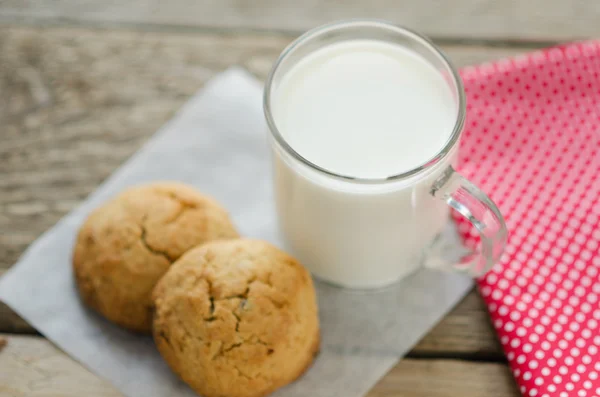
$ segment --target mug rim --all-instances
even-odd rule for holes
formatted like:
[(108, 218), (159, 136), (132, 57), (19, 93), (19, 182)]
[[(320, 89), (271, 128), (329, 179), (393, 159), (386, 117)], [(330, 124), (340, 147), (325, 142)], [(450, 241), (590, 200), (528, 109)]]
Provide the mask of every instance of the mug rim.
[[(295, 159), (316, 172), (336, 179), (358, 184), (381, 184), (403, 180), (432, 168), (447, 156), (458, 142), (464, 126), (466, 114), (466, 98), (463, 84), (457, 69), (439, 47), (434, 44), (429, 38), (408, 28), (385, 21), (372, 19), (351, 19), (325, 24), (309, 30), (290, 43), (283, 51), (273, 65), (267, 77), (263, 95), (263, 110), (271, 135), (278, 146)], [(356, 177), (337, 173), (320, 166), (309, 160), (296, 151), (285, 139), (277, 127), (271, 111), (271, 94), (274, 77), (282, 63), (304, 43), (323, 34), (340, 29), (358, 26), (389, 30), (407, 36), (423, 45), (429, 50), (440, 58), (445, 67), (450, 71), (452, 82), (455, 86), (458, 100), (458, 109), (454, 126), (451, 135), (442, 149), (434, 156), (426, 162), (407, 171), (382, 178), (368, 178)]]

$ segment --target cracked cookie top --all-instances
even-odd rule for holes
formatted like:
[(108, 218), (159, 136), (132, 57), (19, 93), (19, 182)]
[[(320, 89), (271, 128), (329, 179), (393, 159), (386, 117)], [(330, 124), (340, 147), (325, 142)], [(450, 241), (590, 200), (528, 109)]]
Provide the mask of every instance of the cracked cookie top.
[(200, 244), (217, 239), (234, 238), (238, 235), (226, 211), (214, 200), (200, 193), (190, 186), (175, 182), (159, 182), (131, 187), (91, 213), (79, 231), (73, 254), (74, 271), (80, 294), (85, 303), (110, 320), (133, 331), (149, 333), (151, 326), (151, 293), (156, 283), (175, 260), (188, 250)]
[(158, 349), (174, 371), (197, 392), (204, 397), (255, 397), (265, 395), (297, 378), (311, 363), (319, 345), (319, 328), (315, 292), (310, 275), (295, 259), (266, 242), (247, 239), (236, 239), (227, 241), (215, 241), (188, 251), (169, 270), (156, 286), (153, 296), (155, 306), (153, 333)]

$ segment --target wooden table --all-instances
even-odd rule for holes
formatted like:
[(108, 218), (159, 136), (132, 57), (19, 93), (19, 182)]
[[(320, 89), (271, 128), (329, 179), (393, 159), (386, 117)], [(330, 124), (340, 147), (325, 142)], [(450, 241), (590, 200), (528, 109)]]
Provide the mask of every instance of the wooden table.
[[(208, 79), (233, 64), (241, 65), (262, 79), (283, 47), (302, 31), (330, 20), (352, 17), (383, 18), (421, 30), (432, 37), (459, 66), (482, 62), (574, 39), (600, 36), (600, 7), (592, 0), (463, 0), (445, 1), (423, 0), (345, 0), (256, 0), (252, 1), (132, 0), (121, 2), (70, 0), (5, 0), (0, 2), (0, 273), (12, 265), (27, 246), (85, 198), (167, 120)], [(480, 298), (474, 290), (445, 318), (373, 389), (369, 396), (398, 396), (515, 396), (519, 395)], [(49, 343), (11, 310), (0, 304), (0, 335), (9, 342), (0, 353), (0, 396), (121, 396), (116, 390)]]

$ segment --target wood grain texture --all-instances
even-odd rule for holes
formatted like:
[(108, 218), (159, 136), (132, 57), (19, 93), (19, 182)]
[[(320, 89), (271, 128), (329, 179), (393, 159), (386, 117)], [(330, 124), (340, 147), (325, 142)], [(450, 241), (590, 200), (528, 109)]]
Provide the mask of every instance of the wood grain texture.
[(477, 291), (473, 290), (447, 315), (427, 334), (420, 341), (409, 353), (409, 357), (419, 357), (423, 358), (434, 357), (442, 357), (500, 361), (504, 361), (504, 354), (488, 314), (486, 306)]
[(38, 337), (3, 335), (7, 341), (5, 348), (0, 352), (0, 397), (77, 397), (81, 396), (92, 397), (123, 397), (109, 383), (102, 380), (87, 370), (78, 363), (63, 353), (46, 340)]
[(506, 364), (475, 362), (468, 362), (456, 360), (426, 360), (404, 359), (399, 362), (389, 373), (378, 382), (366, 397), (487, 397), (521, 397), (512, 375)]
[[(503, 361), (504, 355), (488, 316), (487, 311), (477, 291), (471, 291), (464, 299), (427, 334), (423, 337), (415, 347), (408, 353), (408, 357), (419, 358), (438, 357), (447, 357), (482, 360)], [(15, 334), (39, 334), (36, 330), (17, 314), (0, 301), (0, 332)]]
[(216, 1), (172, 0), (167, 2), (158, 0), (101, 1), (92, 0), (5, 0), (0, 3), (0, 21), (9, 22), (21, 21), (39, 23), (115, 24), (160, 25), (168, 27), (217, 28), (289, 31), (299, 32), (330, 21), (351, 18), (382, 18), (415, 28), (435, 37), (447, 37), (467, 39), (536, 40), (567, 40), (600, 35), (600, 9), (596, 1), (584, 0), (501, 0), (418, 0), (405, 1), (387, 0), (347, 0), (343, 2), (336, 0), (258, 0), (252, 1), (224, 0)]
[[(26, 397), (118, 397), (122, 395), (106, 382), (92, 374), (82, 366), (56, 348), (46, 340), (39, 337), (8, 335), (0, 335), (7, 339), (7, 345), (0, 353), (0, 396)], [(506, 397), (515, 397), (519, 395), (515, 387), (509, 370), (505, 364), (489, 363), (472, 363), (455, 360), (422, 360), (406, 359), (401, 361), (374, 387), (367, 397), (478, 397), (483, 396)]]
[[(105, 178), (136, 150), (207, 80), (231, 65), (241, 65), (263, 80), (281, 49), (292, 40), (290, 36), (247, 34), (165, 34), (140, 32), (76, 29), (0, 27), (0, 117), (2, 140), (0, 147), (0, 268), (8, 268), (31, 242), (84, 199)], [(457, 65), (466, 65), (513, 54), (524, 49), (446, 46), (445, 50)]]
[[(431, 357), (449, 357), (471, 359), (484, 359), (496, 361), (503, 361), (504, 356), (490, 321), (485, 307), (476, 291), (472, 291), (446, 316), (408, 353), (408, 357), (426, 358)], [(37, 334), (36, 330), (7, 306), (0, 302), (0, 332), (20, 334)]]
[(12, 333), (19, 334), (35, 334), (36, 330), (33, 328), (24, 320), (7, 306), (4, 303), (0, 302), (0, 332)]
[[(35, 334), (38, 332), (23, 319), (6, 305), (0, 301), (0, 333), (28, 334)], [(4, 271), (0, 268), (0, 279), (3, 275)]]
[[(0, 91), (9, 95), (0, 95), (0, 117), (2, 140), (0, 147), (0, 270), (11, 266), (27, 246), (76, 206), (141, 145), (209, 78), (233, 64), (241, 65), (262, 79), (281, 50), (291, 40), (291, 36), (252, 34), (173, 34), (64, 28), (38, 28), (0, 27)], [(502, 357), (484, 307), (474, 291), (430, 332), (410, 354), (418, 356), (462, 354), (467, 356)], [(514, 54), (515, 50), (508, 48), (488, 48), (477, 46), (444, 46), (445, 50), (458, 66)], [(5, 306), (0, 304), (0, 332), (36, 332)]]

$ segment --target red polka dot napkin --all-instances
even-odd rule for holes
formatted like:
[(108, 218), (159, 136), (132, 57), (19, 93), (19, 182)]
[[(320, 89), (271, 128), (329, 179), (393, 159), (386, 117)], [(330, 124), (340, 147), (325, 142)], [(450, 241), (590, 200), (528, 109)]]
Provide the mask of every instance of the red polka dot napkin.
[[(509, 242), (502, 260), (478, 283), (515, 377), (524, 396), (600, 397), (600, 52), (600, 40), (567, 45), (461, 70), (468, 99), (467, 124), (461, 148), (460, 171), (490, 195), (505, 216), (510, 233)], [(468, 243), (473, 244), (474, 237), (465, 223), (458, 225)]]

